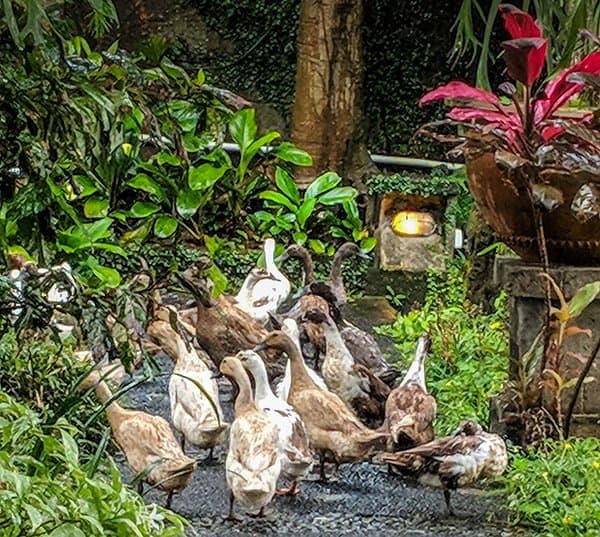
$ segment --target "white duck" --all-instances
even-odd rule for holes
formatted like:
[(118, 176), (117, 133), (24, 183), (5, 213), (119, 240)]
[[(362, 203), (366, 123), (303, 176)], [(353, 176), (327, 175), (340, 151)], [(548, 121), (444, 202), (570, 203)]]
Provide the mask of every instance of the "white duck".
[(304, 424), (298, 415), (288, 403), (275, 396), (269, 385), (265, 366), (259, 355), (251, 350), (238, 352), (237, 357), (252, 375), (255, 381), (255, 404), (266, 413), (272, 423), (276, 425), (279, 431), (279, 446), (282, 466), (281, 471), (284, 478), (292, 481), (292, 485), (287, 489), (280, 489), (278, 494), (293, 495), (299, 494), (298, 481), (306, 477), (313, 464), (313, 460), (310, 450), (308, 436)]
[(267, 322), (270, 313), (275, 313), (278, 307), (290, 294), (291, 286), (289, 281), (276, 265), (274, 260), (275, 246), (275, 241), (271, 237), (264, 242), (265, 269), (254, 267), (247, 276), (235, 299), (237, 307), (241, 309), (263, 324)]
[[(288, 357), (283, 378), (279, 384), (276, 387), (277, 396), (282, 400), (287, 402), (291, 384), (291, 365), (289, 357)], [(292, 340), (299, 352), (301, 352), (301, 349), (299, 337), (299, 329), (295, 320), (291, 318), (287, 318), (283, 320), (281, 328), (282, 332), (288, 336)], [(307, 365), (306, 364), (306, 369), (309, 376), (317, 386), (324, 390), (328, 391), (327, 385), (321, 376)]]
[(219, 400), (218, 386), (213, 374), (191, 344), (187, 345), (183, 338), (172, 328), (169, 322), (162, 320), (156, 320), (149, 325), (148, 333), (174, 361), (174, 368), (169, 383), (169, 390), (171, 421), (174, 427), (181, 435), (181, 446), (184, 451), (186, 442), (199, 448), (209, 450), (207, 460), (212, 460), (214, 447), (222, 442), (229, 424), (225, 422)]
[(401, 473), (416, 476), (421, 484), (443, 489), (447, 510), (450, 515), (454, 514), (450, 502), (450, 491), (473, 484), (480, 479), (499, 477), (505, 470), (508, 463), (506, 445), (499, 435), (485, 432), (480, 425), (472, 421), (463, 421), (452, 436), (440, 438), (408, 450), (396, 453), (384, 453), (375, 457), (373, 461), (390, 464)]
[(225, 464), (226, 478), (229, 489), (229, 510), (228, 519), (237, 520), (234, 514), (234, 501), (237, 500), (249, 509), (258, 510), (258, 516), (264, 516), (264, 508), (273, 498), (281, 468), (281, 462), (279, 454), (279, 431), (263, 410), (259, 409), (254, 401), (250, 380), (240, 361), (234, 357), (225, 357), (220, 364), (220, 371), (234, 382), (239, 389), (234, 405), (235, 419), (230, 429), (229, 448)]

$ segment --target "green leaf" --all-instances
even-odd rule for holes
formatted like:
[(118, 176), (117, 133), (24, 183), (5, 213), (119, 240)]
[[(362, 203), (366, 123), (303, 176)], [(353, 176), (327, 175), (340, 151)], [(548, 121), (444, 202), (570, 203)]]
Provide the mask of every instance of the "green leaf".
[(99, 240), (110, 236), (110, 228), (113, 222), (112, 218), (106, 217), (91, 223), (87, 223), (75, 228), (75, 233), (77, 234), (82, 233), (93, 243)]
[(275, 216), (274, 216), (270, 213), (266, 211), (261, 210), (255, 212), (253, 216), (262, 222), (271, 222), (275, 220)]
[(65, 459), (69, 464), (74, 466), (78, 465), (79, 459), (79, 452), (77, 444), (71, 435), (70, 435), (65, 431), (61, 429), (61, 438), (65, 455)]
[(242, 152), (245, 151), (255, 138), (257, 131), (257, 127), (255, 119), (255, 113), (254, 109), (243, 109), (233, 115), (229, 123), (229, 131), (231, 136), (235, 143), (239, 145)]
[(94, 196), (87, 199), (84, 205), (84, 213), (87, 218), (97, 218), (106, 216), (108, 212), (109, 204), (109, 200), (104, 198), (100, 198)]
[(151, 221), (147, 221), (138, 227), (130, 231), (123, 234), (121, 238), (124, 243), (135, 241), (140, 241), (146, 238), (150, 231)]
[(305, 198), (310, 197), (316, 197), (325, 192), (333, 188), (342, 181), (337, 173), (333, 172), (326, 172), (314, 180), (308, 187), (305, 193)]
[(176, 202), (176, 209), (180, 216), (184, 218), (191, 218), (202, 204), (203, 200), (203, 196), (201, 192), (190, 190), (184, 190), (177, 195)]
[(174, 166), (180, 166), (181, 162), (180, 158), (173, 154), (165, 151), (161, 151), (155, 157), (157, 162), (161, 165), (168, 164)]
[(375, 246), (378, 240), (374, 237), (365, 237), (367, 238), (362, 239), (360, 244), (361, 248), (364, 252), (368, 252), (372, 251)]
[(575, 294), (568, 303), (570, 317), (574, 318), (580, 315), (597, 297), (600, 292), (600, 281), (596, 281), (585, 285), (578, 289)]
[(290, 175), (283, 169), (277, 166), (275, 177), (276, 184), (281, 191), (291, 200), (297, 205), (300, 203), (300, 195), (297, 187), (294, 181)]
[(317, 254), (322, 254), (326, 251), (325, 245), (322, 241), (314, 239), (310, 239), (308, 242), (310, 248)]
[(188, 181), (189, 187), (193, 190), (206, 190), (213, 186), (224, 174), (229, 169), (225, 166), (215, 167), (208, 163), (206, 163), (197, 167), (191, 166), (189, 170)]
[(72, 523), (64, 523), (56, 528), (50, 533), (48, 537), (86, 537), (84, 532)]
[(357, 190), (352, 187), (338, 187), (324, 193), (318, 197), (318, 202), (324, 205), (333, 205), (341, 203), (355, 198), (358, 193)]
[(121, 282), (121, 277), (118, 271), (112, 268), (101, 265), (94, 256), (88, 256), (86, 263), (92, 271), (94, 275), (98, 278), (103, 286), (114, 288), (118, 287)]
[(205, 82), (205, 74), (203, 70), (201, 69), (199, 69), (197, 73), (196, 77), (194, 81), (196, 85), (202, 86)]
[(223, 272), (214, 264), (213, 264), (206, 270), (206, 274), (213, 283), (212, 294), (213, 297), (217, 297), (224, 292), (227, 286), (227, 278)]
[(29, 504), (25, 504), (24, 507), (30, 519), (31, 523), (31, 531), (35, 532), (38, 527), (44, 523), (47, 518), (37, 509), (33, 505)]
[(360, 220), (359, 210), (355, 199), (350, 200), (346, 200), (341, 203), (348, 217), (354, 220)]
[(86, 197), (98, 191), (98, 189), (94, 181), (86, 176), (80, 175), (76, 175), (72, 177), (78, 186), (80, 191), (79, 196), (80, 198)]
[(306, 242), (308, 237), (306, 233), (304, 232), (297, 232), (293, 233), (293, 238), (295, 242), (301, 246), (303, 246)]
[(178, 225), (178, 221), (174, 218), (170, 216), (166, 215), (160, 215), (156, 220), (154, 224), (154, 234), (159, 238), (166, 238), (172, 235), (177, 229)]
[(93, 246), (96, 248), (111, 252), (126, 258), (128, 257), (128, 253), (121, 247), (117, 245), (109, 243), (99, 242), (95, 242)]
[(314, 198), (306, 198), (298, 210), (297, 215), (297, 221), (300, 226), (304, 228), (306, 221), (312, 213), (315, 207), (317, 200)]
[(278, 147), (276, 151), (276, 155), (283, 160), (299, 166), (311, 166), (313, 161), (309, 153), (297, 147), (293, 144), (289, 142), (283, 142)]
[(128, 185), (133, 188), (147, 192), (154, 195), (162, 201), (166, 201), (166, 197), (160, 185), (149, 176), (144, 173), (138, 173), (133, 179), (128, 182)]
[(133, 217), (140, 218), (144, 218), (149, 216), (159, 211), (160, 207), (154, 203), (138, 201), (131, 207), (131, 213)]
[(270, 191), (264, 191), (259, 194), (259, 198), (271, 201), (279, 205), (281, 205), (287, 208), (291, 211), (295, 213), (297, 211), (297, 207), (286, 197), (282, 194), (278, 192)]

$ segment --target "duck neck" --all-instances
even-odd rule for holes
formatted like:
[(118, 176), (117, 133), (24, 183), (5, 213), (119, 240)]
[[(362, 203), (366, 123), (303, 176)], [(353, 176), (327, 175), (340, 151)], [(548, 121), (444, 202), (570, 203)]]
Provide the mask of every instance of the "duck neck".
[(247, 410), (255, 408), (252, 392), (251, 384), (248, 376), (242, 368), (235, 372), (237, 373), (234, 378), (238, 388), (238, 393), (234, 404), (235, 415), (238, 416)]
[(292, 341), (290, 341), (283, 350), (287, 354), (290, 367), (291, 374), (290, 393), (294, 387), (318, 387), (311, 378), (307, 370), (302, 354)]
[(266, 269), (269, 274), (272, 274), (278, 270), (274, 260), (275, 246), (274, 241), (267, 239), (264, 246), (265, 264)]
[(262, 400), (276, 397), (275, 396), (270, 387), (265, 366), (262, 362), (257, 362), (253, 364), (251, 371), (255, 381), (255, 400)]
[[(113, 395), (110, 389), (107, 384), (103, 381), (99, 381), (95, 387), (95, 392), (99, 400), (104, 404), (111, 400)], [(119, 416), (123, 414), (124, 410), (117, 402), (116, 400), (109, 402), (105, 409), (107, 414), (108, 421), (112, 424), (115, 419), (118, 419)]]
[(426, 354), (425, 352), (419, 352), (419, 347), (415, 356), (400, 386), (404, 386), (410, 383), (415, 383), (421, 387), (426, 392), (426, 387), (424, 365)]
[(339, 301), (341, 302), (345, 301), (346, 295), (342, 274), (342, 263), (347, 257), (343, 251), (338, 251), (334, 256), (330, 273), (329, 283)]
[(303, 286), (305, 287), (311, 284), (315, 281), (314, 272), (314, 268), (312, 260), (308, 251), (304, 248), (300, 248), (296, 253), (296, 257), (301, 261), (303, 268)]

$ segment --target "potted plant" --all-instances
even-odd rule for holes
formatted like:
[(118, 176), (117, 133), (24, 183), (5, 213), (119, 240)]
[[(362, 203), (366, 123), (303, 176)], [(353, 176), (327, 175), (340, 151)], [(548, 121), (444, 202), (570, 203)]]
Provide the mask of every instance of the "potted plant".
[[(508, 74), (517, 84), (506, 82), (499, 87), (503, 97), (460, 81), (453, 81), (424, 95), (420, 101), (421, 106), (439, 100), (452, 100), (459, 103), (449, 111), (446, 119), (423, 127), (421, 131), (443, 141), (460, 141), (458, 149), (465, 156), (470, 189), (484, 217), (500, 238), (526, 260), (572, 264), (600, 264), (600, 132), (594, 129), (594, 115), (591, 111), (567, 110), (563, 107), (587, 87), (600, 87), (600, 49), (593, 51), (578, 62), (559, 72), (544, 87), (539, 83), (549, 52), (548, 40), (543, 36), (540, 25), (527, 13), (509, 4), (500, 4), (500, 12), (511, 39), (502, 43)], [(442, 134), (447, 125), (460, 128), (460, 137)], [(599, 42), (590, 32), (582, 32), (582, 36)]]

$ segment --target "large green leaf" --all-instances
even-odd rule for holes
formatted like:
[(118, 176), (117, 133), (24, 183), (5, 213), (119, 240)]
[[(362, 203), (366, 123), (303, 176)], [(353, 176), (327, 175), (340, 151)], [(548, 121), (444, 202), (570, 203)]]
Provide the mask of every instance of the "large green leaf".
[(299, 209), (297, 213), (297, 221), (301, 228), (304, 228), (306, 221), (312, 213), (315, 207), (317, 200), (314, 198), (306, 198), (303, 202)]
[(160, 215), (156, 220), (154, 224), (154, 231), (155, 235), (159, 238), (166, 238), (172, 235), (177, 229), (178, 225), (178, 221), (174, 218), (170, 216), (166, 215)]
[(132, 216), (138, 218), (144, 218), (149, 216), (159, 211), (160, 207), (152, 202), (136, 201), (130, 211)]
[(101, 265), (96, 258), (92, 256), (87, 256), (86, 263), (92, 271), (95, 276), (99, 279), (102, 285), (106, 287), (115, 288), (119, 286), (121, 282), (121, 277), (118, 271), (112, 268)]
[(201, 192), (192, 190), (184, 190), (177, 195), (176, 204), (177, 211), (182, 218), (191, 218), (202, 204), (203, 199), (203, 195)]
[(257, 125), (255, 119), (255, 113), (254, 109), (243, 109), (234, 114), (229, 123), (229, 131), (231, 136), (235, 143), (239, 145), (241, 150), (244, 151), (253, 141), (257, 132)]
[(315, 239), (310, 239), (308, 242), (310, 248), (317, 254), (322, 254), (324, 253), (326, 249), (325, 245), (322, 241)]
[(324, 205), (333, 205), (341, 203), (355, 198), (357, 194), (357, 190), (352, 187), (338, 187), (324, 193), (318, 197), (318, 202)]
[(333, 172), (326, 172), (314, 180), (308, 187), (305, 193), (305, 198), (310, 197), (316, 197), (325, 192), (337, 186), (341, 181), (341, 179), (337, 173)]
[(84, 213), (87, 218), (97, 218), (106, 216), (108, 212), (109, 204), (109, 199), (101, 198), (93, 196), (86, 200), (84, 207)]
[(53, 530), (47, 537), (86, 537), (86, 534), (80, 529), (72, 523), (64, 523)]
[(295, 213), (297, 211), (297, 207), (285, 196), (279, 192), (269, 191), (264, 191), (259, 194), (259, 198), (267, 200), (283, 206), (287, 208), (291, 211)]
[(283, 169), (277, 166), (275, 177), (276, 184), (281, 191), (291, 200), (297, 205), (300, 203), (300, 195), (297, 187), (294, 181), (290, 175)]
[(570, 317), (574, 318), (580, 315), (597, 297), (600, 292), (600, 281), (596, 281), (580, 287), (568, 303)]
[(81, 233), (88, 238), (92, 243), (110, 236), (110, 228), (113, 222), (113, 218), (106, 217), (91, 223), (87, 223), (75, 228), (77, 234)]
[(165, 151), (161, 151), (155, 157), (157, 162), (161, 165), (168, 164), (172, 166), (180, 166), (181, 162), (180, 158), (172, 153)]
[(283, 160), (299, 166), (308, 166), (312, 165), (312, 158), (309, 153), (297, 147), (293, 144), (289, 142), (283, 142), (278, 147), (276, 151), (276, 155)]
[(197, 167), (191, 166), (189, 170), (188, 182), (189, 186), (192, 190), (206, 190), (214, 185), (224, 174), (229, 169), (225, 166), (215, 167), (208, 163), (206, 163)]
[(162, 201), (166, 201), (166, 197), (162, 189), (159, 184), (155, 181), (148, 175), (144, 173), (138, 173), (133, 179), (128, 182), (128, 185), (133, 188), (147, 192), (154, 195)]
[(86, 176), (80, 175), (76, 175), (72, 178), (78, 185), (80, 190), (79, 195), (80, 198), (86, 197), (98, 191), (98, 189), (94, 180)]

